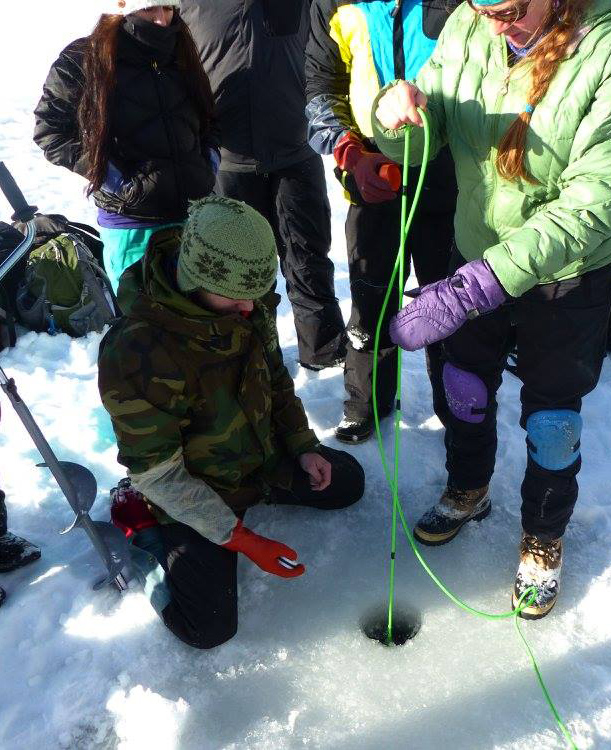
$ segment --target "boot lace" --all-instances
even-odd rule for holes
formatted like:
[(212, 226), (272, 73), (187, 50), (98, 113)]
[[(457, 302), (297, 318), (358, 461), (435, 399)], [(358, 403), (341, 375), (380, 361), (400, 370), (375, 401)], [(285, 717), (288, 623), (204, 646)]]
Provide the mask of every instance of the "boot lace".
[(446, 487), (444, 500), (449, 501), (449, 505), (461, 512), (470, 512), (485, 495), (487, 491), (488, 487), (472, 490), (462, 490), (450, 487)]
[(525, 534), (522, 540), (521, 549), (521, 555), (522, 559), (529, 557), (540, 567), (547, 570), (553, 570), (559, 567), (561, 559), (561, 540), (543, 541), (536, 537)]

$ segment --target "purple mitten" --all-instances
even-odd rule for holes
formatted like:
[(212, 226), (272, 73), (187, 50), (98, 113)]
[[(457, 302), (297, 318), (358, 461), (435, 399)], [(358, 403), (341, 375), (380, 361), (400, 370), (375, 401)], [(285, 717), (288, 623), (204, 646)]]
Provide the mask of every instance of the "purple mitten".
[(468, 320), (495, 309), (505, 301), (506, 294), (487, 262), (483, 259), (470, 262), (458, 269), (452, 277), (423, 287), (418, 297), (404, 308), (390, 322), (390, 336), (392, 341), (406, 350), (413, 351), (446, 338), (457, 330)]

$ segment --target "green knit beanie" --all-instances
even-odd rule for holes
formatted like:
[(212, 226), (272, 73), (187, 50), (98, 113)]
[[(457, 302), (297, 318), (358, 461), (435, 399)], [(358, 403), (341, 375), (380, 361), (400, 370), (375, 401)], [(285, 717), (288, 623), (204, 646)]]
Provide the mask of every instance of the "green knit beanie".
[(224, 197), (212, 196), (190, 203), (189, 214), (182, 237), (177, 266), (177, 281), (179, 289), (186, 294), (200, 288), (232, 299), (257, 299), (269, 291), (277, 275), (277, 252), (275, 240), (270, 224), (261, 214), (245, 203)]

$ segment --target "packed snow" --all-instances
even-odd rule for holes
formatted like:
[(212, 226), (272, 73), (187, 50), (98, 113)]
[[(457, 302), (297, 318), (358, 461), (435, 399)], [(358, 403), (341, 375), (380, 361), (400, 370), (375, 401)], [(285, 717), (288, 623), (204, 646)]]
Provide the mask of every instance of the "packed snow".
[[(306, 575), (290, 582), (266, 575), (243, 558), (240, 562), (240, 628), (232, 642), (212, 651), (195, 651), (180, 643), (163, 627), (135, 582), (124, 595), (111, 587), (94, 593), (91, 586), (103, 570), (83, 531), (58, 535), (71, 521), (71, 510), (47, 470), (35, 467), (41, 458), (6, 398), (2, 396), (0, 486), (7, 492), (10, 528), (43, 548), (40, 561), (0, 578), (9, 596), (0, 610), (0, 747), (8, 750), (106, 748), (161, 750), (291, 750), (304, 747), (331, 750), (435, 750), (546, 749), (565, 747), (510, 621), (488, 622), (464, 613), (443, 596), (420, 567), (403, 538), (398, 541), (397, 603), (422, 617), (421, 633), (404, 647), (386, 648), (365, 638), (359, 624), (370, 610), (386, 605), (391, 502), (374, 440), (351, 450), (366, 468), (367, 484), (364, 500), (349, 510), (325, 514), (307, 509), (256, 508), (247, 522), (258, 531), (294, 546), (307, 566)], [(555, 610), (546, 620), (522, 625), (552, 695), (579, 748), (611, 748), (611, 516), (609, 512), (611, 363), (606, 361), (599, 388), (585, 400), (580, 499), (566, 537), (562, 592)], [(48, 164), (31, 140), (32, 114), (47, 70), (64, 44), (90, 31), (101, 4), (80, 0), (38, 2), (12, 3), (3, 8), (2, 91), (0, 158), (8, 164), (29, 199), (46, 212), (61, 212), (74, 219), (94, 222), (94, 210), (84, 201), (82, 180)], [(100, 403), (96, 383), (97, 334), (82, 339), (26, 333), (0, 360), (60, 458), (79, 462), (94, 471), (100, 492), (91, 516), (108, 520), (108, 491), (122, 476), (110, 423)], [(479, 610), (508, 611), (520, 535), (519, 487), (525, 462), (524, 434), (519, 427), (519, 383), (508, 374), (500, 392), (498, 468), (492, 484), (493, 514), (481, 524), (471, 524), (449, 546), (425, 550), (425, 558), (454, 591)], [(400, 494), (410, 523), (435, 501), (444, 484), (443, 430), (432, 412), (424, 359), (421, 353), (404, 355)], [(341, 417), (344, 394), (340, 368), (312, 373), (298, 367), (291, 311), (285, 298), (279, 314), (280, 337), (287, 364), (318, 436), (336, 448), (332, 430)], [(343, 224), (346, 206), (329, 170), (337, 292), (347, 318), (349, 298)], [(392, 449), (391, 424), (382, 427), (388, 452)], [(8, 221), (10, 209), (0, 198), (0, 217)]]

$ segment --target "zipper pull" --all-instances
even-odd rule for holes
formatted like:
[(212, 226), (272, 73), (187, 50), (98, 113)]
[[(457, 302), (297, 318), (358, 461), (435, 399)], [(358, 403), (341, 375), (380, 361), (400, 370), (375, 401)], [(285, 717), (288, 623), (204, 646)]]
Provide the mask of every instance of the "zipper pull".
[(160, 75), (157, 62), (158, 61), (154, 60), (152, 62), (152, 66), (156, 74)]
[(395, 0), (395, 4), (390, 14), (393, 19), (398, 15), (401, 5), (402, 0)]

